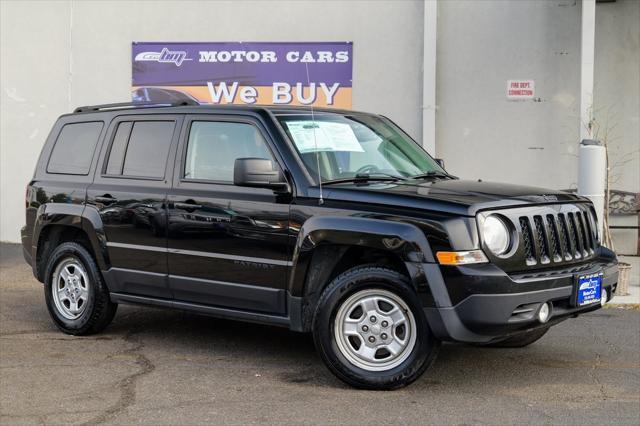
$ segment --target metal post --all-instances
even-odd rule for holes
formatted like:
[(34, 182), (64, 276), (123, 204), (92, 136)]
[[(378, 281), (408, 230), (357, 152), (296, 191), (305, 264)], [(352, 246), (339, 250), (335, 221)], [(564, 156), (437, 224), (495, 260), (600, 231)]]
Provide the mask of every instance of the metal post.
[(423, 22), (424, 26), (423, 45), (423, 88), (422, 111), (422, 145), (432, 156), (436, 156), (436, 54), (437, 32), (437, 22), (438, 4), (437, 0), (424, 0), (424, 15)]

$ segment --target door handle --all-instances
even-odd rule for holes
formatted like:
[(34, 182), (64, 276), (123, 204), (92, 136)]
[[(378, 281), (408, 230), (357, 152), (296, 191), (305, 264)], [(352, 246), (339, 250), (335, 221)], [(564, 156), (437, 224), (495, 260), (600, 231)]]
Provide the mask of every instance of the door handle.
[(174, 204), (174, 208), (183, 210), (192, 211), (202, 208), (202, 205), (198, 204), (191, 200), (187, 200), (186, 202), (175, 202)]
[(107, 205), (110, 204), (117, 202), (118, 200), (110, 195), (111, 194), (105, 194), (102, 196), (98, 196), (94, 198), (95, 201), (99, 203)]

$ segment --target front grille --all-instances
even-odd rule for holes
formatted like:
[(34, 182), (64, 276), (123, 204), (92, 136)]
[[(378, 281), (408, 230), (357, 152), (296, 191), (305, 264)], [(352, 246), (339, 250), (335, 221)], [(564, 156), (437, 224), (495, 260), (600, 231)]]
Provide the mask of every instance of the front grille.
[(541, 267), (553, 264), (570, 264), (586, 259), (595, 253), (597, 241), (593, 232), (593, 224), (590, 211), (586, 205), (560, 205), (533, 209), (533, 214), (526, 214), (528, 209), (518, 209), (519, 214), (511, 216), (512, 221), (519, 225), (518, 233), (520, 237), (521, 251), (526, 267)]

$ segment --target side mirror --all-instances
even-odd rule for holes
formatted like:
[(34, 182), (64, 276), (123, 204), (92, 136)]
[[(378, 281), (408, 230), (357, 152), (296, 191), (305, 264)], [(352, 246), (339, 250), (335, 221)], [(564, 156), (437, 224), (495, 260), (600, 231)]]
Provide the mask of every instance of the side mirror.
[(274, 190), (276, 192), (285, 192), (289, 190), (289, 186), (281, 171), (276, 169), (272, 161), (267, 159), (257, 158), (240, 158), (235, 160), (234, 169), (234, 185), (245, 187), (266, 188)]
[(443, 159), (437, 158), (436, 157), (435, 161), (440, 167), (444, 169), (445, 168), (445, 164)]

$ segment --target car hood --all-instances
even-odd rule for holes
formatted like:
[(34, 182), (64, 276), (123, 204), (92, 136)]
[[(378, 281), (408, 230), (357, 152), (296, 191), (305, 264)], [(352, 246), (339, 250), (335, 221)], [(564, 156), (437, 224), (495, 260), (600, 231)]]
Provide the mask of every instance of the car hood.
[(571, 193), (555, 190), (526, 186), (490, 182), (454, 179), (439, 180), (412, 180), (396, 182), (372, 182), (363, 184), (349, 183), (334, 185), (325, 187), (325, 195), (330, 199), (378, 204), (386, 204), (414, 208), (445, 211), (457, 214), (473, 216), (480, 210), (493, 209), (514, 206), (549, 204), (583, 201), (587, 200)]

